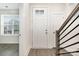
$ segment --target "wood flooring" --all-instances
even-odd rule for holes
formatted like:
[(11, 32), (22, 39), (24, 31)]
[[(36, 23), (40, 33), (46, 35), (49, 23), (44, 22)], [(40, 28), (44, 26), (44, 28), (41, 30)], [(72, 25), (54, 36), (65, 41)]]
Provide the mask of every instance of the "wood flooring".
[[(56, 50), (57, 49), (52, 48), (54, 49), (31, 49), (28, 56), (55, 56)], [(66, 54), (64, 55), (60, 55), (63, 56), (73, 56), (70, 54)], [(60, 51), (63, 52), (67, 52), (64, 50)]]

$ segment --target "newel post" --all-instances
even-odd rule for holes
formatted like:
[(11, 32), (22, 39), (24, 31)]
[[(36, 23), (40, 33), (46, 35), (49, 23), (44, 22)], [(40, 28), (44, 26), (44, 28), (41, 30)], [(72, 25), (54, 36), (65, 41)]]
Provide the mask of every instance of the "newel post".
[(56, 56), (60, 55), (59, 54), (59, 41), (58, 43), (59, 39), (59, 33), (60, 32), (56, 31)]

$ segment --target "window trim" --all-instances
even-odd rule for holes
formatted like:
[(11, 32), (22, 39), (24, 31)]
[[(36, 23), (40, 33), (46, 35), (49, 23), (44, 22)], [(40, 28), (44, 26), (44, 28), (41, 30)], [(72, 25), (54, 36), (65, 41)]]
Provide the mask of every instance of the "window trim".
[[(19, 18), (19, 15), (13, 14), (1, 14), (1, 35), (4, 36), (19, 36), (19, 34), (13, 34), (15, 33), (9, 34), (4, 34), (4, 16), (18, 16)], [(13, 30), (12, 28), (12, 32), (15, 32)], [(20, 24), (19, 23), (19, 25), (20, 25)]]

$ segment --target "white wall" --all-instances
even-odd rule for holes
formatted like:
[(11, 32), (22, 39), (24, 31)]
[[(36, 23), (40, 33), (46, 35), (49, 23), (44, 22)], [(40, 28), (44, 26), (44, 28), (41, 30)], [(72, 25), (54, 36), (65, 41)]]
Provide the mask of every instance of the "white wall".
[(0, 44), (7, 44), (5, 43), (9, 44), (10, 42), (11, 44), (15, 43), (13, 44), (18, 43), (18, 38), (19, 40), (18, 36), (5, 36), (1, 35), (1, 14), (8, 14), (12, 15), (10, 14), (15, 15), (13, 14), (18, 15), (19, 14), (19, 10), (17, 9), (0, 9)]
[[(19, 3), (0, 3), (0, 9), (8, 9), (6, 10), (11, 9), (19, 9), (18, 5), (19, 7)], [(9, 7), (6, 7), (7, 6)]]
[(21, 4), (19, 9), (20, 23), (20, 32), (21, 36), (18, 38), (20, 38), (19, 41), (19, 55), (22, 56), (27, 56), (32, 46), (31, 43), (32, 43), (31, 40), (31, 35), (30, 37), (31, 33), (31, 24), (29, 14), (30, 16), (29, 11), (29, 4), (27, 3), (23, 3), (25, 4)]

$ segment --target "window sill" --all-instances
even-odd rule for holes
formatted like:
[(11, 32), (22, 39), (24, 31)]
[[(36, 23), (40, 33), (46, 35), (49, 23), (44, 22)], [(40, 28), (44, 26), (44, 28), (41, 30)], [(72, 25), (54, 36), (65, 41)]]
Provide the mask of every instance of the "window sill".
[(12, 35), (6, 34), (2, 34), (4, 35), (0, 35), (1, 36), (19, 36), (19, 34)]
[(3, 42), (1, 43), (0, 41), (0, 44), (19, 44), (19, 42)]

